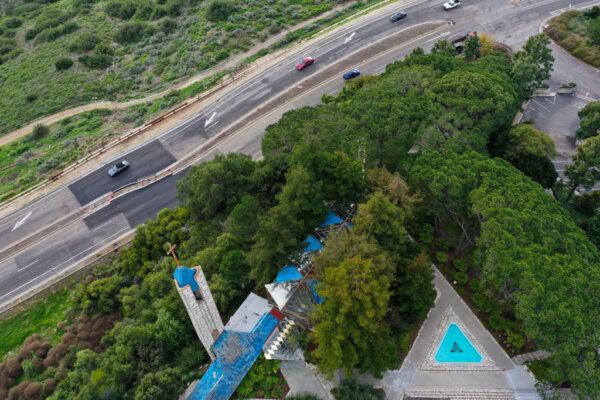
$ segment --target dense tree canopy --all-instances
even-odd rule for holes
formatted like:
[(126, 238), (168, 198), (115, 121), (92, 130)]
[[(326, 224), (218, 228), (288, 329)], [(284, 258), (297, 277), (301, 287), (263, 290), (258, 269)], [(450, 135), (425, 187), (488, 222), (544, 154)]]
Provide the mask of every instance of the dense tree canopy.
[(583, 140), (600, 134), (600, 101), (595, 101), (589, 103), (577, 113), (580, 119), (580, 126), (576, 132), (578, 139)]
[(530, 96), (534, 90), (543, 86), (545, 81), (549, 79), (553, 66), (554, 59), (551, 51), (548, 46), (550, 39), (544, 34), (540, 34), (529, 38), (521, 50), (516, 53), (513, 58), (512, 76), (521, 89), (523, 95)]
[[(599, 384), (597, 368), (589, 368), (590, 363), (598, 362), (592, 350), (600, 343), (600, 317), (596, 311), (600, 305), (600, 299), (590, 294), (598, 290), (600, 283), (600, 253), (562, 207), (540, 187), (505, 162), (490, 159), (472, 152), (463, 154), (426, 152), (416, 163), (413, 174), (426, 191), (421, 195), (427, 200), (436, 193), (441, 192), (436, 201), (426, 203), (441, 220), (469, 221), (469, 226), (480, 232), (477, 242), (480, 273), (484, 285), (497, 302), (515, 304), (516, 316), (522, 322), (527, 335), (542, 347), (554, 353), (557, 367), (579, 387), (590, 387)], [(439, 201), (444, 197), (448, 198), (446, 204)], [(446, 182), (446, 186), (440, 186), (439, 182)]]
[(547, 134), (536, 129), (534, 125), (529, 123), (522, 123), (501, 134), (494, 145), (495, 147), (494, 151), (500, 156), (510, 162), (525, 174), (546, 188), (552, 188), (555, 184), (558, 176), (554, 166), (551, 160), (556, 154), (554, 141)]

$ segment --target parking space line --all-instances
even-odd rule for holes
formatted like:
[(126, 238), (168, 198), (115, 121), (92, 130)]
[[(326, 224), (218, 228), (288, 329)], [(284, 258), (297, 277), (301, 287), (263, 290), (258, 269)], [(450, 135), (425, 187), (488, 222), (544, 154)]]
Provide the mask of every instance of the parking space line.
[(551, 110), (547, 108), (538, 101), (536, 100), (538, 99), (533, 99), (534, 102), (545, 110), (549, 112), (551, 112)]

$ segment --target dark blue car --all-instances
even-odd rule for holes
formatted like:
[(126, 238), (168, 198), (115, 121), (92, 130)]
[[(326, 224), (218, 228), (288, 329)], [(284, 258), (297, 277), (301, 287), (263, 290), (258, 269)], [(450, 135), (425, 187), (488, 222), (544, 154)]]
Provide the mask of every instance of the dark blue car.
[(347, 80), (360, 76), (360, 72), (358, 68), (355, 68), (343, 74), (343, 79)]
[(401, 11), (393, 14), (390, 18), (392, 22), (396, 22), (401, 20), (407, 17), (407, 13), (403, 11)]

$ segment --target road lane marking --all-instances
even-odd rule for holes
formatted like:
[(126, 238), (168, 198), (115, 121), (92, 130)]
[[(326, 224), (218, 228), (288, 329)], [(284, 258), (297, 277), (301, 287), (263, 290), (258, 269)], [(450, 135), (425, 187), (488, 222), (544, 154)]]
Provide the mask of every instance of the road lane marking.
[(214, 119), (217, 114), (217, 113), (215, 110), (208, 119), (207, 118), (204, 124), (204, 128), (206, 128), (212, 123)]
[(40, 261), (39, 259), (38, 259), (34, 261), (21, 268), (17, 268), (17, 271), (22, 271), (26, 269), (31, 266), (32, 266)]
[(344, 41), (344, 44), (348, 44), (354, 37), (356, 34), (356, 32), (354, 32), (348, 36)]
[(449, 36), (450, 32), (443, 32), (443, 33), (433, 38), (427, 40), (426, 43), (427, 43), (438, 40), (445, 37)]
[(17, 221), (11, 231), (12, 232), (19, 228), (20, 226), (24, 224), (27, 219), (32, 215), (32, 211), (29, 211), (23, 218)]
[(129, 227), (121, 230), (107, 238), (91, 246), (68, 259), (42, 273), (34, 278), (28, 281), (9, 292), (1, 296), (0, 295), (0, 300), (12, 294), (33, 282), (39, 279), (39, 278), (52, 272), (64, 264), (72, 260), (85, 252), (98, 246), (98, 245), (102, 245), (109, 241), (110, 239), (119, 234), (130, 228)]

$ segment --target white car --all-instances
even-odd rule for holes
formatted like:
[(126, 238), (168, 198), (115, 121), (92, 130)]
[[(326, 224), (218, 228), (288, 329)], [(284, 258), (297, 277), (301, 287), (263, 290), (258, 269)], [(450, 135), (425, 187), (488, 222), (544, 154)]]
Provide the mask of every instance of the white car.
[(443, 4), (444, 11), (445, 10), (450, 10), (456, 8), (460, 6), (460, 0), (449, 0), (449, 1)]

